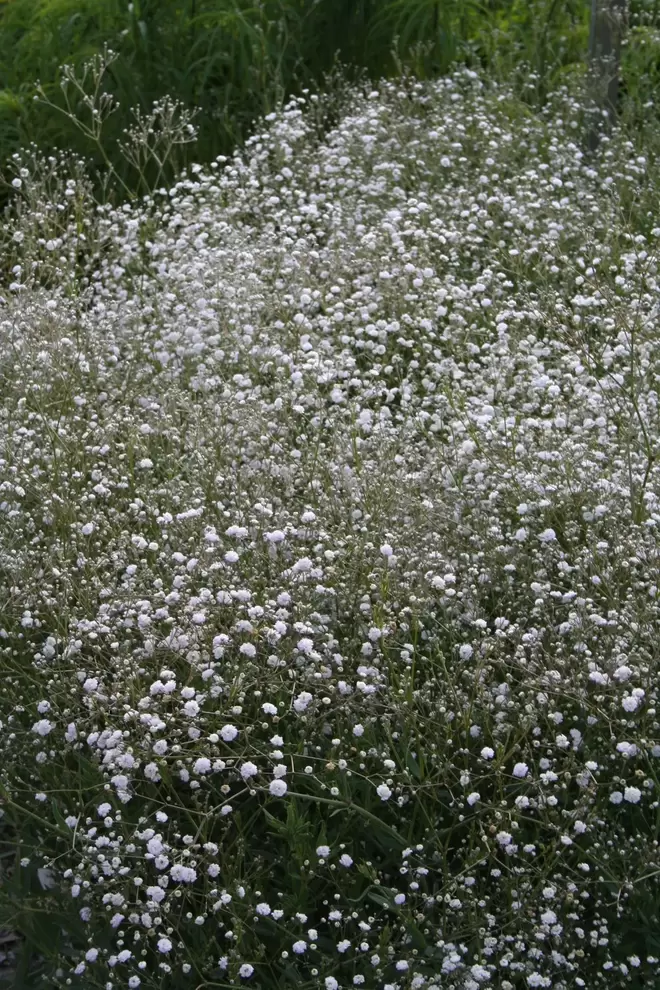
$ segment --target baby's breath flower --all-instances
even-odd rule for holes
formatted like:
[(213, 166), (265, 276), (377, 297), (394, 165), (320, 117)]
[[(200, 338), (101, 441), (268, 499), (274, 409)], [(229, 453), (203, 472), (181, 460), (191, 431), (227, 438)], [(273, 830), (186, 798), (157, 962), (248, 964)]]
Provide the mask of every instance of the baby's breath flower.
[[(120, 207), (96, 204), (82, 161), (20, 153), (10, 161), (22, 206), (5, 218), (6, 285), (0, 296), (0, 542), (6, 601), (0, 631), (0, 745), (6, 818), (30, 848), (19, 851), (18, 919), (32, 872), (44, 907), (68, 895), (86, 938), (62, 915), (62, 946), (42, 959), (44, 983), (128, 987), (247, 981), (289, 985), (292, 959), (309, 986), (426, 990), (565, 986), (658, 985), (658, 958), (638, 955), (627, 931), (654, 896), (658, 678), (660, 463), (656, 455), (660, 227), (654, 227), (660, 174), (644, 133), (610, 127), (593, 154), (581, 150), (589, 112), (569, 75), (536, 112), (514, 90), (463, 67), (434, 79), (403, 78), (295, 96), (268, 116), (234, 154), (199, 166)], [(161, 100), (152, 113), (142, 110), (122, 144), (135, 162), (162, 160), (191, 134), (174, 104)], [(94, 61), (78, 91), (73, 68), (63, 69), (67, 90), (107, 115), (101, 63)], [(430, 964), (411, 936), (413, 922), (434, 954)], [(624, 117), (639, 98), (643, 81), (626, 94)], [(539, 80), (521, 82), (531, 100)]]

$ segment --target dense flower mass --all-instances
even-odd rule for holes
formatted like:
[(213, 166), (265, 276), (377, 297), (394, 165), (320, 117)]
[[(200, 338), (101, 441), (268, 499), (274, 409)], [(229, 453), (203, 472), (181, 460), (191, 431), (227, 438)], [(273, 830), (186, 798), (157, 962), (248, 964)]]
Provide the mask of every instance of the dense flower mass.
[(351, 92), (324, 123), (313, 97), (295, 99), (237, 154), (117, 211), (89, 204), (83, 178), (56, 177), (45, 193), (25, 167), (20, 191), (30, 206), (8, 231), (20, 256), (0, 307), (1, 822), (18, 849), (14, 890), (30, 890), (63, 934), (42, 949), (47, 986), (105, 989), (233, 986), (450, 990), (654, 986), (660, 978), (657, 926), (659, 735), (658, 729), (659, 313), (655, 173), (632, 145), (616, 135), (590, 159), (582, 152), (580, 105), (564, 92), (537, 118), (504, 92), (465, 72), (429, 85), (406, 80)]

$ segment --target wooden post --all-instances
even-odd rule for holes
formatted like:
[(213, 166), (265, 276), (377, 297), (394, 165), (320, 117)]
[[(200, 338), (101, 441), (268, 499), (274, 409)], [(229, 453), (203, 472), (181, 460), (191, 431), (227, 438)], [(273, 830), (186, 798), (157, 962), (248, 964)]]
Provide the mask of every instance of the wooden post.
[[(589, 90), (597, 111), (607, 111), (609, 125), (613, 122), (617, 112), (621, 50), (628, 19), (628, 0), (591, 0), (591, 17), (589, 47)], [(599, 128), (595, 119), (588, 136), (588, 144), (591, 151), (595, 150), (599, 140)]]

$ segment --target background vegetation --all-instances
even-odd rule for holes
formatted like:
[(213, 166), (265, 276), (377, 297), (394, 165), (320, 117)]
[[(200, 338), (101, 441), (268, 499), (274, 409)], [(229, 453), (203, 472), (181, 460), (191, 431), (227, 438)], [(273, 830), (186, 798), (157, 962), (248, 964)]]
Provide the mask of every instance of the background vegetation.
[[(117, 148), (123, 132), (133, 123), (132, 108), (139, 107), (147, 114), (155, 101), (171, 95), (187, 108), (199, 108), (197, 140), (193, 146), (181, 146), (169, 164), (173, 174), (189, 159), (204, 162), (233, 149), (250, 131), (253, 121), (281, 104), (282, 98), (323, 82), (339, 61), (350, 75), (389, 76), (403, 65), (423, 79), (443, 73), (457, 60), (484, 67), (496, 78), (514, 78), (526, 99), (539, 104), (564, 75), (583, 71), (588, 40), (590, 0), (133, 0), (0, 0), (0, 167), (20, 148), (35, 142), (43, 152), (62, 147), (91, 157), (97, 169), (104, 170), (104, 157), (71, 117), (57, 111), (66, 107), (59, 71), (63, 62), (78, 67), (107, 46), (119, 55), (102, 83), (120, 104), (105, 125), (105, 150), (124, 181), (133, 189), (138, 178)], [(658, 82), (658, 0), (633, 0), (624, 77), (635, 108), (650, 108)], [(86, 115), (81, 101), (71, 107), (79, 120)], [(49, 102), (38, 98), (39, 81)]]

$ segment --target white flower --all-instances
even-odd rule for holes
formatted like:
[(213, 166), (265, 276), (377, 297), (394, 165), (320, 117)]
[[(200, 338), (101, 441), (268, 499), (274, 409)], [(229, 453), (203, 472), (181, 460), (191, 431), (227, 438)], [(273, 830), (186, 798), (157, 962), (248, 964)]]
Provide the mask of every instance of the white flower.
[(262, 704), (262, 710), (265, 714), (270, 715), (277, 715), (277, 707), (271, 703), (265, 702), (267, 703)]
[(541, 532), (538, 537), (541, 542), (547, 543), (556, 540), (556, 533), (552, 528), (548, 528)]
[(300, 713), (304, 712), (313, 700), (312, 694), (303, 690), (293, 702), (293, 707), (296, 712)]
[(238, 730), (235, 726), (230, 724), (225, 724), (220, 730), (220, 735), (222, 739), (226, 742), (230, 742), (236, 739), (238, 735)]
[(387, 801), (392, 795), (392, 791), (386, 784), (382, 783), (376, 788), (376, 792), (382, 801)]
[(94, 531), (95, 527), (94, 523), (90, 521), (82, 525), (81, 530), (82, 535), (87, 536), (91, 535)]
[(240, 773), (243, 779), (246, 780), (258, 774), (259, 771), (257, 766), (251, 761), (247, 761), (243, 763), (240, 769)]
[(292, 945), (292, 949), (294, 953), (300, 955), (305, 953), (307, 949), (307, 942), (303, 940), (298, 940)]
[(615, 790), (610, 795), (609, 799), (611, 803), (617, 805), (621, 803), (623, 799), (623, 795), (621, 791)]
[(329, 846), (325, 845), (321, 845), (316, 848), (316, 853), (319, 858), (327, 859), (331, 855), (331, 850)]
[(193, 765), (193, 769), (196, 774), (201, 774), (201, 775), (209, 773), (211, 770), (211, 762), (208, 758), (204, 757), (199, 757)]
[(483, 759), (489, 760), (494, 758), (495, 754), (494, 750), (490, 747), (486, 746), (487, 747), (483, 747), (480, 754)]
[(520, 763), (516, 763), (513, 769), (513, 776), (520, 778), (526, 777), (529, 771), (528, 765), (523, 762), (518, 762)]
[(277, 797), (281, 797), (288, 791), (288, 787), (285, 781), (281, 779), (277, 778), (270, 782), (269, 789), (271, 794)]
[(245, 963), (240, 966), (239, 971), (239, 975), (241, 978), (248, 979), (253, 975), (254, 971), (254, 967), (250, 964)]
[(170, 939), (166, 937), (162, 937), (158, 940), (157, 945), (158, 951), (165, 954), (169, 953), (173, 947)]
[(345, 853), (340, 856), (339, 861), (342, 866), (346, 868), (350, 867), (353, 863), (353, 860), (350, 855)]
[(32, 731), (38, 735), (44, 737), (50, 733), (54, 727), (53, 723), (47, 719), (41, 719), (32, 725)]
[(196, 880), (197, 876), (196, 872), (194, 868), (177, 864), (170, 869), (170, 875), (173, 880), (186, 883), (192, 883)]
[(631, 786), (627, 786), (624, 790), (624, 794), (623, 796), (625, 801), (634, 804), (636, 804), (640, 802), (642, 795), (641, 790), (636, 787)]
[(466, 803), (471, 806), (477, 803), (480, 799), (480, 794), (477, 792), (471, 792), (466, 798)]

